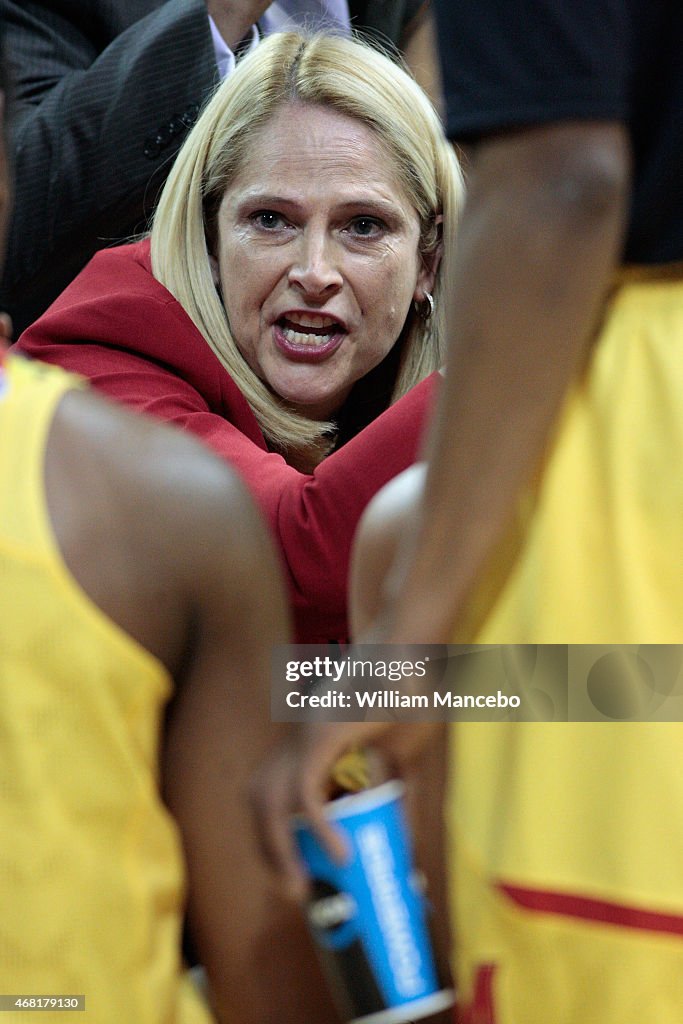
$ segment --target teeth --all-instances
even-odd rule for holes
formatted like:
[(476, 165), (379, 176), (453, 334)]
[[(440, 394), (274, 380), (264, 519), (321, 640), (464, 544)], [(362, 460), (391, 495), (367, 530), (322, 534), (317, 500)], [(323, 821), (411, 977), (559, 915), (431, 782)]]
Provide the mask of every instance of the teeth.
[(294, 345), (314, 347), (324, 344), (329, 341), (333, 334), (311, 334), (299, 332), (285, 326), (281, 328), (283, 334), (288, 343)]
[(326, 344), (342, 329), (339, 323), (332, 317), (313, 312), (287, 313), (277, 322), (284, 337), (288, 343), (295, 346), (314, 347), (319, 347)]
[(305, 327), (320, 328), (333, 326), (335, 323), (335, 319), (319, 314), (311, 313), (309, 314), (298, 314), (288, 315), (286, 318), (290, 323)]

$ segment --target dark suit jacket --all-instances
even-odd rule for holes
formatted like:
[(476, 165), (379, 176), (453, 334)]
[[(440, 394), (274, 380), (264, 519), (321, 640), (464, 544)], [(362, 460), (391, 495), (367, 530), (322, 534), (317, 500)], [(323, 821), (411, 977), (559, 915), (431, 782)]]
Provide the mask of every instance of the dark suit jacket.
[[(17, 188), (5, 274), (0, 293), (0, 308), (7, 308), (15, 319), (15, 335), (35, 319), (75, 276), (97, 249), (119, 242), (144, 229), (159, 190), (183, 138), (216, 81), (215, 59), (204, 0), (0, 0), (0, 18), (5, 24), (5, 46), (13, 68), (15, 105), (10, 134)], [(417, 14), (423, 0), (351, 0), (350, 9), (354, 25), (398, 43), (404, 26)]]

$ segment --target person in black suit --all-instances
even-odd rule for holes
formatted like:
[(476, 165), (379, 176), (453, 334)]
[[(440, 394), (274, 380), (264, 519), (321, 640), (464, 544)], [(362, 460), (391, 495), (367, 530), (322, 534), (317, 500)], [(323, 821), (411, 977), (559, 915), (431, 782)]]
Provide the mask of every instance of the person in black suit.
[[(271, 7), (269, 0), (0, 0), (0, 18), (4, 23), (15, 85), (15, 115), (10, 134), (17, 186), (8, 260), (0, 291), (0, 303), (13, 317), (16, 336), (40, 315), (98, 249), (121, 242), (144, 228), (177, 150), (218, 79), (214, 40), (217, 32), (232, 51), (237, 51), (253, 25)], [(350, 0), (348, 14), (353, 28), (400, 47), (422, 75), (429, 74), (430, 21), (424, 0)], [(311, 0), (288, 0), (293, 16), (310, 21)], [(336, 6), (320, 0), (320, 10)], [(335, 0), (344, 12), (347, 0)]]

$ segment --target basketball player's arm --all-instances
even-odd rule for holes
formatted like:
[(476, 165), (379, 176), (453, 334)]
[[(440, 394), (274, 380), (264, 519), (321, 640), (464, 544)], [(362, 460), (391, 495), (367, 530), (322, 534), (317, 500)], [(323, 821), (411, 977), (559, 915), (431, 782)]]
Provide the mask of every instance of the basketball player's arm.
[[(398, 752), (404, 756), (397, 764), (397, 754), (389, 747), (384, 753), (394, 761), (387, 769), (403, 775), (406, 785), (406, 799), (414, 839), (416, 863), (425, 874), (429, 901), (433, 909), (431, 931), (437, 958), (441, 964), (442, 977), (447, 978), (451, 943), (450, 939), (446, 873), (444, 860), (445, 840), (443, 817), (447, 765), (446, 730), (443, 723), (404, 724), (402, 731), (410, 736), (411, 746)], [(367, 508), (358, 527), (352, 553), (350, 577), (350, 622), (353, 636), (361, 635), (375, 618), (381, 598), (383, 581), (395, 555), (396, 550), (422, 496), (427, 466), (419, 462), (406, 470), (381, 489)], [(395, 739), (401, 734), (396, 726), (393, 732)], [(450, 1012), (442, 1016), (444, 1020), (453, 1018)], [(390, 742), (392, 734), (387, 734), (384, 742)]]
[[(292, 897), (303, 898), (309, 882), (293, 843), (288, 817), (299, 810), (305, 810), (324, 842), (342, 855), (335, 831), (321, 812), (331, 767), (338, 756), (357, 746), (372, 746), (380, 756), (379, 778), (386, 773), (406, 776), (418, 861), (429, 879), (432, 902), (445, 913), (437, 915), (437, 923), (442, 929), (441, 950), (447, 950), (441, 817), (445, 763), (442, 730), (438, 723), (391, 724), (380, 722), (314, 723), (291, 727), (256, 776), (252, 785), (252, 800), (263, 855)], [(378, 493), (363, 514), (354, 542), (350, 579), (350, 619), (354, 637), (366, 631), (380, 607), (383, 581), (405, 530), (422, 495), (426, 466), (417, 464), (397, 476)], [(429, 742), (429, 751), (418, 759), (417, 755)]]
[(402, 545), (384, 593), (384, 602), (375, 624), (378, 638), (391, 642), (450, 643), (474, 583), (509, 518), (516, 497), (537, 466), (572, 377), (586, 355), (619, 253), (629, 201), (630, 154), (625, 129), (616, 122), (568, 122), (503, 133), (485, 140), (473, 151), (467, 201), (459, 237), (458, 256), (447, 302), (448, 368), (428, 447), (430, 465), (422, 510), (416, 517), (411, 541)]
[(193, 568), (193, 627), (184, 677), (168, 717), (163, 767), (166, 799), (181, 829), (189, 876), (188, 918), (193, 944), (208, 975), (214, 1009), (220, 1024), (271, 1024), (275, 1020), (305, 1020), (314, 1024), (330, 1024), (337, 1019), (319, 974), (300, 910), (275, 894), (256, 846), (255, 832), (247, 802), (248, 779), (278, 734), (270, 721), (270, 662), (272, 645), (289, 641), (289, 627), (276, 557), (257, 511), (237, 484), (231, 495), (225, 495), (216, 508), (194, 506), (191, 531), (202, 542), (190, 542), (190, 563)]

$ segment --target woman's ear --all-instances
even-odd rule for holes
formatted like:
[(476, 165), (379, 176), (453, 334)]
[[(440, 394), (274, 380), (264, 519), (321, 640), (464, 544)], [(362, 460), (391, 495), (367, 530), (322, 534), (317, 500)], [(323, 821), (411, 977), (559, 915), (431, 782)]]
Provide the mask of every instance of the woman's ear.
[(424, 300), (426, 293), (433, 293), (439, 267), (443, 254), (443, 242), (442, 233), (443, 215), (439, 214), (435, 219), (435, 224), (438, 235), (438, 241), (434, 249), (430, 252), (421, 256), (421, 266), (419, 271), (414, 294), (415, 301), (420, 302)]

